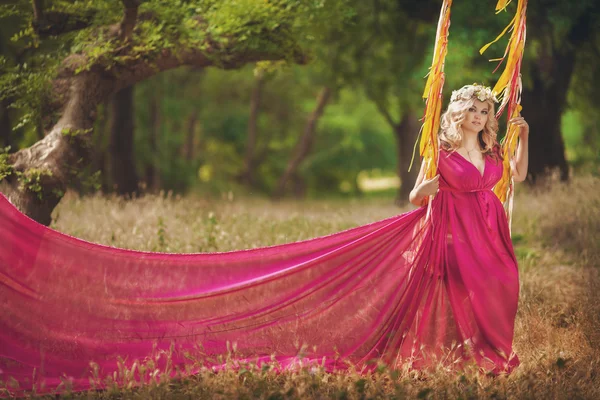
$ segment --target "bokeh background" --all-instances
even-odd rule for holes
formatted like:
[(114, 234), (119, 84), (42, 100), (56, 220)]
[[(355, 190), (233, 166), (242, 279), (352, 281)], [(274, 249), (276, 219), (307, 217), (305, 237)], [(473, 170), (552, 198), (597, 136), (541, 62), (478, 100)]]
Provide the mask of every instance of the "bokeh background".
[[(140, 1), (137, 27), (131, 36), (140, 56), (150, 61), (165, 49), (172, 51), (206, 39), (208, 34), (216, 44), (237, 38), (232, 53), (276, 46), (282, 59), (227, 66), (227, 54), (217, 54), (223, 68), (187, 66), (165, 71), (121, 90), (101, 102), (93, 125), (92, 151), (69, 187), (85, 194), (99, 189), (106, 193), (129, 194), (164, 191), (208, 195), (229, 192), (279, 198), (284, 196), (305, 197), (378, 195), (393, 196), (400, 205), (406, 202), (419, 165), (408, 172), (424, 106), (421, 96), (432, 53), (441, 1), (372, 0), (256, 1)], [(564, 180), (581, 173), (598, 174), (600, 138), (598, 102), (600, 46), (600, 11), (596, 0), (561, 1), (531, 0), (528, 11), (528, 33), (523, 69), (523, 115), (531, 125), (530, 183)], [(45, 136), (57, 120), (56, 111), (47, 106), (60, 65), (69, 54), (85, 54), (104, 70), (126, 62), (114, 39), (99, 33), (98, 28), (122, 21), (124, 6), (118, 1), (42, 1), (4, 1), (0, 9), (0, 147), (9, 153), (28, 147)], [(497, 63), (487, 61), (503, 55), (510, 32), (482, 55), (477, 51), (500, 33), (513, 17), (516, 3), (496, 15), (494, 0), (480, 1), (456, 1), (452, 8), (445, 90), (446, 105), (452, 89), (475, 82), (493, 86), (504, 65), (494, 74)], [(209, 24), (206, 28), (188, 22), (200, 13)], [(300, 49), (305, 59), (300, 64), (292, 54)]]

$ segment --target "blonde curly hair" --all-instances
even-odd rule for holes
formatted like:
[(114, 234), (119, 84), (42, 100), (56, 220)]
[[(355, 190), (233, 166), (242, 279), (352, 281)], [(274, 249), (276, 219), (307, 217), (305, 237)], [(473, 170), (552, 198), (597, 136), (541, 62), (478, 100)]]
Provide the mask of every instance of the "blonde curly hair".
[[(438, 134), (442, 147), (447, 151), (453, 152), (462, 145), (462, 124), (465, 119), (465, 114), (474, 104), (478, 96), (474, 96), (466, 99), (460, 97), (450, 102), (448, 108), (443, 114), (441, 118), (440, 130)], [(482, 153), (487, 154), (498, 154), (497, 150), (499, 146), (497, 142), (498, 123), (495, 117), (495, 110), (493, 98), (487, 98), (484, 102), (488, 107), (488, 119), (483, 129), (478, 135), (478, 141)]]

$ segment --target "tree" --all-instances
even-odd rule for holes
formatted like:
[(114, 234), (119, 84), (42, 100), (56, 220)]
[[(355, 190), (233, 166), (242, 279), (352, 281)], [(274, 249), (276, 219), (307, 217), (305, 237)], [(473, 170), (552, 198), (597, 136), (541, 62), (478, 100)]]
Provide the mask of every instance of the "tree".
[[(564, 142), (561, 130), (561, 119), (568, 105), (567, 98), (574, 78), (577, 73), (585, 73), (590, 66), (597, 66), (600, 59), (597, 42), (600, 31), (600, 4), (596, 1), (586, 0), (573, 3), (547, 1), (534, 1), (528, 13), (529, 29), (528, 33), (529, 49), (523, 68), (524, 81), (523, 100), (523, 113), (531, 126), (530, 144), (529, 179), (534, 182), (556, 169), (559, 169), (561, 180), (568, 180), (569, 170), (565, 156)], [(588, 80), (583, 88), (575, 88), (576, 93), (584, 99), (592, 100), (596, 94), (588, 89), (599, 87)], [(592, 113), (591, 118), (599, 118)]]
[(397, 163), (397, 171), (401, 184), (396, 199), (397, 204), (407, 203), (409, 194), (418, 172), (418, 167), (409, 170), (413, 150), (420, 126), (419, 117), (422, 107), (421, 96), (426, 70), (425, 62), (435, 35), (434, 27), (439, 11), (440, 1), (431, 1), (413, 2), (400, 0), (388, 1), (379, 0), (362, 4), (366, 9), (360, 13), (361, 19), (355, 32), (357, 45), (352, 50), (353, 67), (345, 72), (348, 79), (361, 85), (366, 94), (373, 102), (393, 132), (396, 141)]
[(185, 65), (192, 65), (202, 69), (211, 66), (228, 69), (260, 60), (286, 59), (301, 63), (307, 60), (300, 48), (308, 25), (315, 24), (315, 14), (330, 22), (335, 20), (336, 11), (335, 4), (324, 12), (319, 4), (303, 4), (293, 1), (260, 2), (256, 1), (183, 1), (168, 3), (156, 0), (122, 0), (122, 9), (116, 11), (110, 1), (56, 2), (51, 11), (62, 15), (58, 20), (50, 18), (50, 12), (45, 12), (42, 1), (34, 1), (32, 10), (29, 2), (22, 0), (4, 7), (4, 15), (21, 15), (24, 20), (33, 22), (26, 25), (23, 36), (29, 35), (32, 47), (47, 37), (55, 41), (63, 57), (59, 64), (41, 63), (38, 73), (48, 84), (39, 92), (42, 116), (49, 134), (30, 147), (11, 154), (4, 169), (10, 171), (1, 184), (1, 189), (20, 210), (41, 223), (49, 224), (51, 212), (62, 197), (68, 184), (87, 161), (91, 153), (90, 140), (97, 107), (112, 95), (159, 72)]
[(321, 89), (318, 94), (315, 107), (308, 117), (302, 134), (299, 138), (284, 172), (279, 180), (274, 193), (274, 198), (279, 198), (283, 196), (285, 191), (286, 185), (290, 179), (296, 177), (298, 168), (301, 163), (307, 156), (310, 152), (314, 142), (314, 138), (317, 125), (319, 119), (323, 114), (325, 108), (332, 95), (332, 88), (326, 86)]

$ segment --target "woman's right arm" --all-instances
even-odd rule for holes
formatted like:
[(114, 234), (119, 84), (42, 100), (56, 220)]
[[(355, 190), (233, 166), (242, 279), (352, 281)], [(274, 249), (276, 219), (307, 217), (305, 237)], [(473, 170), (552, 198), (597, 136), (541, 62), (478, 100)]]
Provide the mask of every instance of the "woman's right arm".
[(439, 174), (430, 179), (425, 179), (425, 163), (423, 160), (419, 174), (417, 178), (413, 189), (410, 193), (409, 197), (409, 201), (414, 205), (418, 206), (422, 206), (425, 198), (436, 193), (439, 187)]

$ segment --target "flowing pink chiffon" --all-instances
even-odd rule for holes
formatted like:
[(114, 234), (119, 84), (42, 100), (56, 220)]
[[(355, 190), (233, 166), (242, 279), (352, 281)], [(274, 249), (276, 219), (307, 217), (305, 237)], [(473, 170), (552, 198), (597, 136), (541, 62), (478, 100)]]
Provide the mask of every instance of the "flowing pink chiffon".
[(440, 190), (432, 203), (431, 218), (426, 218), (426, 207), (323, 237), (276, 246), (220, 253), (172, 254), (131, 251), (86, 242), (44, 227), (19, 212), (3, 195), (0, 199), (0, 377), (5, 384), (12, 381), (13, 394), (35, 388), (39, 394), (67, 384), (75, 391), (104, 386), (108, 376), (118, 383), (126, 381), (121, 369), (154, 357), (155, 368), (168, 375), (195, 373), (199, 365), (222, 368), (224, 356), (259, 363), (277, 361), (282, 369), (316, 361), (330, 371), (354, 365), (363, 371), (382, 363), (392, 367), (427, 368), (438, 363), (460, 366), (464, 362), (473, 362), (493, 373), (508, 372), (519, 363), (512, 349), (513, 329), (519, 293), (518, 271), (504, 210), (491, 188), (500, 179), (503, 167), (488, 156), (483, 173), (459, 154), (442, 151), (439, 162)]

